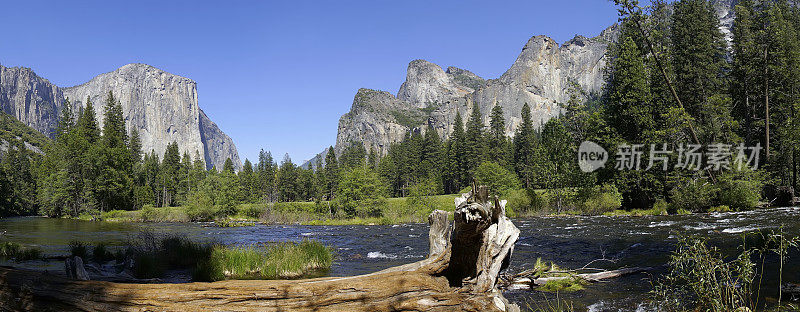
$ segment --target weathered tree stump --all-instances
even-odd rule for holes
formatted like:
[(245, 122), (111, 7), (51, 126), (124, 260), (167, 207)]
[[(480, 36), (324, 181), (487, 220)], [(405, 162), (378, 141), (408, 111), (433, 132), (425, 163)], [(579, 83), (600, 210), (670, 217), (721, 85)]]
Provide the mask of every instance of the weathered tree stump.
[(162, 284), (119, 283), (96, 281), (78, 281), (41, 272), (0, 267), (0, 310), (21, 311), (295, 311), (519, 311), (518, 307), (508, 302), (496, 286), (499, 272), (507, 266), (519, 231), (504, 214), (505, 202), (489, 196), (486, 188), (473, 185), (473, 190), (456, 199), (454, 228), (449, 225), (447, 212), (434, 210), (429, 217), (430, 231), (429, 237), (430, 245), (428, 258), (417, 262), (390, 268), (370, 274), (350, 277), (332, 277), (293, 281), (233, 280), (208, 283)]

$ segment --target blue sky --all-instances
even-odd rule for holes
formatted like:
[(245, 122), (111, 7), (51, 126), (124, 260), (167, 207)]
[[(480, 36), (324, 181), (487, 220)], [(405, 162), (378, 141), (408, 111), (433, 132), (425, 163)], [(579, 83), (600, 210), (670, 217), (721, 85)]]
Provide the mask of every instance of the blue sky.
[(236, 143), (241, 158), (256, 159), (260, 148), (271, 151), (277, 161), (287, 152), (297, 164), (335, 142), (339, 116), (349, 111), (355, 91), (362, 87), (396, 92), (404, 80), (407, 63), (420, 57), (440, 65), (465, 68), (485, 78), (498, 78), (512, 63), (530, 36), (545, 34), (562, 43), (577, 34), (594, 36), (618, 19), (613, 3), (605, 0), (519, 1), (302, 1), (162, 1), (7, 1), (1, 4), (0, 29), (4, 30), (0, 45), (0, 65), (29, 67), (58, 86), (70, 86), (82, 83), (101, 73), (108, 72), (128, 63), (145, 63), (194, 80), (198, 83), (199, 105)]

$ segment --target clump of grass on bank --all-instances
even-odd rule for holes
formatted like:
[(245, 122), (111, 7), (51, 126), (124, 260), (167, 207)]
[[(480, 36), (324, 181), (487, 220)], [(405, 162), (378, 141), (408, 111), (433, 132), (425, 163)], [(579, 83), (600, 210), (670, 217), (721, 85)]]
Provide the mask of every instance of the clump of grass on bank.
[(88, 246), (82, 242), (76, 240), (72, 240), (69, 245), (70, 255), (73, 257), (78, 256), (76, 257), (80, 257), (85, 260), (88, 260), (88, 254), (89, 256), (88, 250)]
[(0, 258), (7, 259), (12, 259), (18, 262), (22, 261), (37, 260), (42, 258), (42, 253), (41, 249), (34, 247), (25, 247), (17, 243), (13, 242), (0, 242)]
[(201, 266), (199, 274), (210, 280), (235, 279), (292, 279), (312, 275), (329, 269), (333, 260), (333, 255), (330, 249), (317, 241), (305, 240), (298, 243), (291, 242), (266, 244), (259, 246), (227, 247), (223, 246), (214, 246), (209, 261)]
[[(211, 243), (199, 243), (178, 235), (159, 236), (150, 232), (141, 232), (136, 238), (130, 241), (125, 249), (112, 254), (103, 243), (93, 248), (92, 259), (100, 263), (114, 259), (119, 263), (133, 260), (132, 274), (138, 278), (161, 278), (169, 270), (190, 270), (194, 281), (214, 281), (226, 279), (259, 279), (300, 278), (319, 275), (329, 269), (334, 258), (333, 251), (319, 242), (307, 239), (297, 243), (272, 243), (255, 246), (237, 247)], [(72, 254), (88, 259), (89, 246), (75, 241), (71, 248)]]

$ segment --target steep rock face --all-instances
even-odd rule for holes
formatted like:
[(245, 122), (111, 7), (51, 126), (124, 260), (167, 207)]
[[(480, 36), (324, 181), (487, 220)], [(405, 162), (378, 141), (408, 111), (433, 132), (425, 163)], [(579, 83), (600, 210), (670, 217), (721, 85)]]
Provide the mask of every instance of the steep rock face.
[(60, 116), (60, 110), (63, 99), (61, 90), (47, 80), (36, 75), (31, 69), (19, 67), (8, 68), (0, 65), (0, 110), (15, 117), (26, 125), (52, 138)]
[(140, 64), (128, 64), (112, 72), (102, 74), (81, 85), (64, 89), (64, 95), (75, 104), (85, 108), (87, 96), (92, 102), (102, 128), (107, 92), (112, 91), (114, 95), (121, 103), (128, 131), (135, 129), (139, 132), (143, 146), (149, 147), (143, 151), (148, 152), (152, 149), (161, 155), (169, 143), (178, 142), (181, 153), (186, 152), (193, 156), (197, 153), (203, 154), (203, 145), (201, 140), (199, 123), (200, 111), (197, 102), (196, 83), (190, 79), (170, 74), (148, 65)]
[(451, 99), (464, 96), (474, 91), (474, 89), (460, 82), (467, 82), (472, 76), (477, 77), (477, 76), (467, 71), (461, 70), (456, 70), (462, 79), (456, 80), (455, 75), (445, 72), (442, 68), (437, 65), (424, 60), (414, 60), (408, 66), (406, 80), (400, 87), (397, 96), (398, 99), (408, 102), (419, 108), (423, 108), (445, 102)]
[[(506, 135), (512, 135), (520, 124), (522, 107), (526, 103), (530, 105), (535, 128), (562, 112), (561, 104), (566, 103), (572, 95), (583, 97), (599, 94), (602, 90), (604, 82), (604, 69), (607, 63), (606, 51), (609, 45), (617, 40), (619, 29), (616, 24), (604, 30), (597, 37), (589, 38), (579, 35), (561, 45), (545, 35), (530, 38), (511, 67), (497, 79), (486, 80), (466, 70), (450, 67), (444, 72), (438, 65), (422, 60), (415, 60), (409, 64), (406, 80), (400, 87), (396, 98), (390, 98), (387, 93), (378, 100), (370, 98), (354, 102), (353, 109), (340, 119), (335, 150), (339, 152), (345, 143), (352, 141), (362, 141), (367, 149), (376, 148), (378, 152), (384, 153), (390, 144), (401, 140), (408, 131), (424, 131), (430, 125), (443, 137), (448, 137), (452, 131), (456, 113), (460, 112), (465, 121), (470, 114), (474, 103), (479, 105), (484, 123), (488, 125), (491, 109), (496, 105), (502, 106), (506, 124)], [(730, 43), (736, 0), (714, 0), (712, 4), (720, 21), (720, 29)], [(387, 113), (402, 110), (406, 116), (399, 119)], [(386, 103), (391, 103), (392, 109), (381, 107)], [(321, 156), (317, 155), (312, 162)]]
[[(560, 103), (568, 102), (573, 88), (578, 96), (601, 91), (603, 84), (603, 69), (606, 63), (605, 50), (616, 35), (616, 26), (612, 26), (596, 38), (578, 36), (560, 46), (551, 38), (544, 36), (534, 36), (525, 45), (513, 65), (498, 79), (486, 80), (466, 70), (450, 67), (445, 71), (438, 65), (422, 60), (414, 60), (409, 64), (406, 79), (400, 88), (396, 97), (386, 92), (362, 89), (356, 94), (351, 110), (340, 119), (335, 150), (339, 152), (350, 141), (362, 141), (368, 150), (374, 149), (380, 153), (385, 153), (390, 144), (401, 141), (408, 131), (424, 131), (430, 124), (441, 136), (448, 137), (452, 130), (456, 113), (460, 112), (465, 121), (471, 113), (473, 104), (478, 104), (485, 124), (489, 123), (489, 115), (494, 105), (501, 105), (506, 121), (506, 134), (512, 135), (521, 122), (522, 106), (527, 102), (531, 107), (533, 120), (536, 127), (561, 113)], [(306, 162), (306, 166), (315, 164)]]
[(340, 118), (335, 150), (338, 154), (349, 142), (364, 142), (366, 149), (385, 153), (391, 143), (400, 141), (411, 127), (415, 126), (425, 120), (422, 111), (409, 102), (399, 99), (387, 92), (361, 88), (358, 91), (354, 98), (351, 110)]
[(236, 147), (231, 138), (221, 131), (215, 123), (209, 119), (207, 115), (200, 109), (199, 124), (201, 140), (204, 149), (201, 153), (204, 157), (206, 164), (211, 164), (221, 170), (227, 158), (231, 159), (237, 171), (241, 169), (241, 162)]
[(98, 121), (102, 127), (107, 94), (111, 90), (122, 105), (123, 113), (129, 132), (135, 129), (139, 131), (144, 153), (153, 150), (159, 154), (163, 154), (168, 144), (174, 141), (178, 143), (181, 153), (187, 152), (194, 157), (197, 152), (206, 162), (207, 167), (221, 168), (227, 158), (231, 158), (237, 170), (242, 167), (233, 141), (219, 129), (199, 108), (196, 83), (190, 79), (168, 73), (146, 64), (128, 64), (114, 71), (100, 75), (85, 83), (74, 87), (60, 88), (25, 68), (5, 68), (0, 65), (0, 107), (27, 125), (52, 138), (57, 125), (64, 99), (69, 99), (75, 111), (86, 106), (87, 97), (93, 102)]

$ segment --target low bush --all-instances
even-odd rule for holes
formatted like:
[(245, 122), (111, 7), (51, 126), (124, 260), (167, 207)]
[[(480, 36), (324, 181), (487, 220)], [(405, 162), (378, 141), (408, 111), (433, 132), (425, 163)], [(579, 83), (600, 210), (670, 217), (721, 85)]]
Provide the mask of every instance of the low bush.
[(520, 188), (520, 182), (515, 173), (492, 161), (484, 161), (475, 170), (475, 178), (478, 183), (489, 187), (490, 192), (497, 193), (503, 193), (509, 190)]
[(191, 221), (211, 221), (215, 219), (221, 211), (215, 206), (213, 201), (210, 196), (203, 192), (193, 192), (189, 198), (185, 209), (188, 217)]
[(265, 206), (262, 204), (242, 204), (237, 207), (237, 214), (245, 217), (252, 218), (259, 218), (263, 214), (265, 210)]
[(694, 212), (703, 212), (708, 210), (714, 203), (716, 196), (716, 190), (712, 184), (700, 179), (693, 179), (671, 190), (671, 208), (672, 212), (682, 209)]
[(593, 215), (598, 215), (615, 210), (621, 207), (622, 201), (622, 195), (613, 184), (605, 184), (600, 186), (585, 187), (580, 190), (577, 197), (579, 209), (582, 213)]
[(504, 192), (502, 198), (507, 200), (506, 209), (506, 214), (510, 217), (527, 216), (531, 212), (532, 208), (532, 201), (531, 197), (529, 193), (533, 193), (533, 191), (522, 189), (512, 189)]
[(721, 181), (719, 189), (719, 203), (735, 210), (742, 210), (751, 209), (757, 207), (758, 203), (761, 198), (760, 191), (761, 187), (758, 182), (742, 180), (731, 180), (727, 181)]

